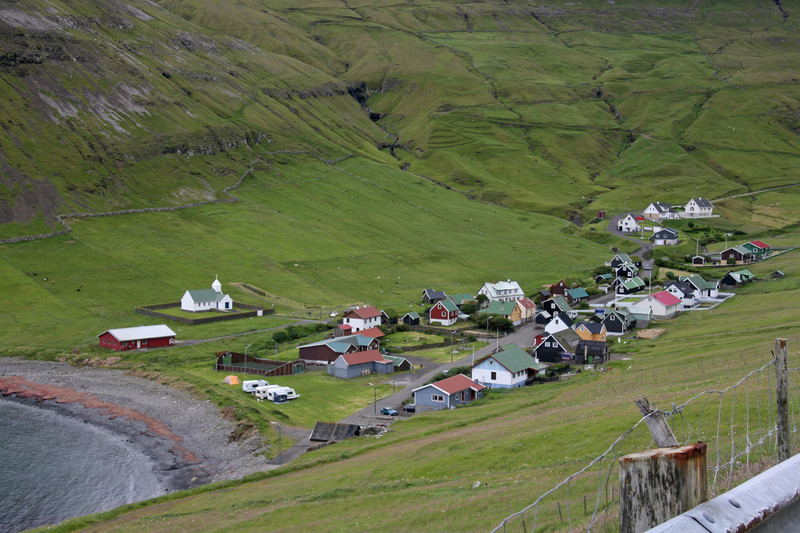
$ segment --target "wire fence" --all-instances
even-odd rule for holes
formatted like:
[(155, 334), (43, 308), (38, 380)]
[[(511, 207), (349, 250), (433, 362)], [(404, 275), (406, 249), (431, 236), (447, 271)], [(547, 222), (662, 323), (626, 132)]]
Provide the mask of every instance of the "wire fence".
[[(670, 408), (660, 407), (680, 444), (685, 445), (701, 442), (707, 443), (708, 495), (712, 498), (753, 477), (777, 462), (777, 431), (775, 358), (746, 374), (735, 383), (720, 390), (707, 390), (680, 403), (671, 403)], [(524, 508), (506, 517), (492, 532), (586, 531), (619, 531), (619, 459), (626, 455), (655, 447), (646, 423), (646, 415), (624, 432), (600, 455)], [(788, 369), (790, 449), (795, 451), (797, 442), (797, 421), (800, 414), (800, 390), (798, 386), (800, 367)]]

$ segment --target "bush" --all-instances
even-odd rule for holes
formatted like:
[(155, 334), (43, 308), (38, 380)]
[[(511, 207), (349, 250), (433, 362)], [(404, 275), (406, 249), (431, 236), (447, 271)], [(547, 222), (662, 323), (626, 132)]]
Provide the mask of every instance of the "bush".
[(272, 336), (273, 341), (279, 343), (279, 344), (287, 342), (291, 339), (287, 332), (283, 330), (280, 330), (275, 332)]

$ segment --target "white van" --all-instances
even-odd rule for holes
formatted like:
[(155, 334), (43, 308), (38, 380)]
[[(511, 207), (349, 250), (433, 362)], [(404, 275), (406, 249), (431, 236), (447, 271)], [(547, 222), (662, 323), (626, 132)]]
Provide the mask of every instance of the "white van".
[(254, 393), (258, 387), (264, 387), (269, 385), (268, 381), (264, 380), (246, 380), (242, 382), (242, 388), (244, 392), (250, 393)]

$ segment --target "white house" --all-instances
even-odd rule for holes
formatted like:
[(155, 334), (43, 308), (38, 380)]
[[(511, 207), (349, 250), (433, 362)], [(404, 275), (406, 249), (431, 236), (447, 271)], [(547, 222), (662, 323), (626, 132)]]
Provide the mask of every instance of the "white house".
[(635, 314), (639, 310), (644, 310), (648, 309), (652, 310), (653, 318), (658, 319), (668, 319), (673, 317), (680, 311), (682, 302), (679, 298), (665, 290), (650, 295), (637, 302), (628, 309)]
[(471, 370), (472, 380), (482, 385), (492, 388), (512, 388), (524, 386), (528, 378), (545, 369), (546, 365), (536, 362), (535, 358), (522, 349), (514, 345), (507, 345), (498, 353), (486, 356), (475, 363)]
[(223, 294), (221, 290), (221, 284), (215, 275), (215, 280), (212, 284), (211, 289), (191, 290), (187, 290), (181, 299), (181, 309), (185, 311), (193, 312), (214, 310), (229, 311), (233, 309), (233, 299), (227, 294)]
[(685, 218), (696, 218), (713, 217), (713, 206), (709, 200), (700, 197), (696, 199), (692, 198), (685, 206), (683, 216)]
[(485, 283), (482, 288), (478, 291), (478, 295), (483, 294), (487, 297), (489, 302), (497, 301), (500, 302), (511, 302), (526, 297), (519, 284), (515, 281), (509, 279), (505, 282), (499, 281), (495, 283)]
[(681, 310), (694, 307), (697, 302), (695, 296), (694, 287), (686, 281), (667, 281), (664, 286), (666, 291), (667, 291), (680, 299), (682, 303)]
[(552, 334), (557, 332), (566, 330), (572, 328), (574, 321), (565, 313), (558, 313), (546, 324), (544, 329), (546, 333)]
[(629, 213), (618, 221), (618, 230), (624, 232), (636, 232), (641, 231), (641, 227), (637, 219), (630, 213)]
[(678, 213), (674, 210), (670, 204), (662, 202), (652, 202), (643, 212), (643, 217), (649, 220), (658, 221), (666, 219), (675, 219), (679, 218)]
[(380, 326), (382, 322), (382, 314), (376, 307), (366, 305), (363, 307), (356, 307), (347, 311), (343, 316), (343, 324), (349, 325), (351, 329), (351, 334), (374, 327)]
[(654, 245), (676, 245), (678, 242), (678, 231), (671, 228), (659, 228), (650, 238)]

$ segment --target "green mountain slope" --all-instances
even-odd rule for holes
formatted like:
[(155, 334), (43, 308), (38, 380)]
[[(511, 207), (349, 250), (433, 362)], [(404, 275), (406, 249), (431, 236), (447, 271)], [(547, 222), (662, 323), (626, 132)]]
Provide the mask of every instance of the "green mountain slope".
[(5, 2), (0, 9), (2, 138), (0, 142), (0, 236), (44, 232), (57, 214), (174, 205), (219, 197), (246, 163), (266, 150), (308, 150), (331, 160), (350, 153), (370, 160), (394, 164), (485, 201), (559, 215), (618, 207), (625, 197), (649, 197), (653, 183), (663, 184), (662, 201), (683, 202), (688, 193), (712, 197), (795, 181), (798, 159), (797, 25), (785, 6), (766, 1), (658, 4), (588, 2), (577, 6), (491, 2), (456, 5), (437, 2), (364, 4), (316, 1), (288, 5), (278, 2), (185, 2)]

